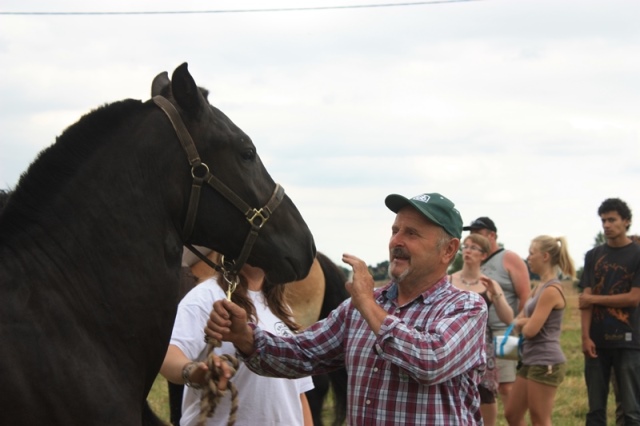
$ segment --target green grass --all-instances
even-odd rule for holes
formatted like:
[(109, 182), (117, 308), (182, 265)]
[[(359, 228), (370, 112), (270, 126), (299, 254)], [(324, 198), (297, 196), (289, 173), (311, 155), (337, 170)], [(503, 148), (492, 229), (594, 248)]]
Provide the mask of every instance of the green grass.
[[(565, 426), (581, 426), (585, 424), (585, 418), (588, 406), (587, 402), (586, 387), (583, 376), (583, 355), (581, 349), (580, 315), (577, 306), (577, 300), (578, 294), (575, 288), (569, 283), (564, 283), (565, 293), (567, 297), (568, 305), (563, 322), (563, 330), (561, 342), (567, 361), (567, 373), (565, 379), (558, 389), (555, 404), (552, 420), (554, 425)], [(152, 408), (159, 417), (168, 422), (169, 413), (166, 381), (159, 375), (149, 395), (149, 401)], [(611, 392), (609, 399), (608, 408), (608, 426), (615, 426), (614, 414), (615, 410), (615, 403)], [(330, 398), (325, 404), (324, 416), (326, 425), (331, 424), (332, 415), (331, 410), (333, 404)], [(497, 426), (506, 426), (507, 424), (503, 417), (499, 414)], [(498, 412), (502, 413), (503, 409), (499, 401)]]
[(149, 404), (156, 415), (168, 423), (170, 418), (168, 394), (168, 387), (166, 379), (160, 375), (158, 375), (149, 394), (148, 399)]

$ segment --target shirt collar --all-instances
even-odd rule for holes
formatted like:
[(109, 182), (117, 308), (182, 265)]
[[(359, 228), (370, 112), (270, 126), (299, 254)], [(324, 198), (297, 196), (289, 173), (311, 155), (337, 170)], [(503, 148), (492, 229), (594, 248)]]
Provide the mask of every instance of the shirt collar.
[[(434, 285), (416, 297), (415, 301), (417, 298), (422, 297), (423, 303), (432, 303), (433, 300), (439, 299), (441, 294), (449, 289), (451, 285), (449, 279), (449, 275), (446, 274)], [(380, 296), (388, 301), (393, 301), (397, 300), (398, 292), (398, 286), (396, 282), (392, 281), (388, 283), (388, 284), (381, 288)]]

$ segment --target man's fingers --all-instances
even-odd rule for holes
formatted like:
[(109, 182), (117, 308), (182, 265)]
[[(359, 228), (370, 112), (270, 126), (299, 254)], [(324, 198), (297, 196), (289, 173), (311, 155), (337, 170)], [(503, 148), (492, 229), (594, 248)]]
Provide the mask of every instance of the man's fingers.
[(205, 330), (205, 334), (210, 337), (219, 341), (223, 340), (224, 335), (230, 333), (231, 322), (229, 318), (229, 313), (225, 307), (221, 302), (223, 301), (216, 301), (214, 304), (206, 324)]
[(360, 263), (364, 263), (362, 260), (357, 257), (350, 254), (344, 253), (342, 257), (342, 261), (354, 267), (358, 264)]
[(228, 308), (225, 302), (229, 302), (226, 300), (219, 300), (214, 303), (212, 311), (212, 315), (214, 313), (220, 317), (222, 319), (229, 319), (229, 313)]
[(353, 273), (368, 272), (368, 267), (365, 262), (361, 259), (355, 256), (345, 253), (344, 252), (342, 259), (343, 262), (346, 263), (352, 267)]
[(225, 327), (221, 327), (209, 319), (207, 322), (204, 332), (205, 332), (205, 335), (215, 340), (219, 341), (223, 340), (223, 333), (229, 333), (229, 329)]
[(222, 304), (225, 310), (227, 317), (227, 318), (231, 319), (231, 317), (242, 317), (244, 313), (244, 310), (234, 303), (230, 301), (226, 300), (221, 300)]

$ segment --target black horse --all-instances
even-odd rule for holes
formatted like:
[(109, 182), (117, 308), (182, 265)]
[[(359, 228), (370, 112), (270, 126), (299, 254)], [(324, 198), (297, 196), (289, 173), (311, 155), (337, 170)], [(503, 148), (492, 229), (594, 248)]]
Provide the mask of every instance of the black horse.
[[(209, 247), (233, 259), (247, 255), (244, 242), (256, 238), (247, 261), (264, 269), (271, 283), (286, 283), (306, 276), (316, 254), (312, 234), (292, 202), (273, 181), (262, 164), (251, 139), (206, 100), (206, 91), (198, 88), (184, 63), (171, 76), (160, 74), (152, 85), (153, 100), (143, 102), (129, 99), (100, 107), (67, 129), (52, 146), (44, 150), (21, 178), (0, 214), (0, 408), (0, 425), (140, 425), (150, 421), (146, 398), (166, 352), (175, 314), (182, 249), (185, 243)], [(243, 205), (266, 208), (239, 211)]]

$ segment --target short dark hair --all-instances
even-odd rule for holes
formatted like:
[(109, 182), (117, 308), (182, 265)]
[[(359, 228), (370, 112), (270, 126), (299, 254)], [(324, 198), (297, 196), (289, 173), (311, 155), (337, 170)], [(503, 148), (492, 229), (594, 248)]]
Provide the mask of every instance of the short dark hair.
[(601, 215), (605, 213), (614, 211), (618, 213), (623, 220), (629, 220), (631, 223), (632, 215), (631, 210), (626, 203), (622, 200), (618, 198), (608, 198), (602, 202), (598, 210), (598, 215)]

